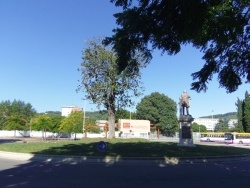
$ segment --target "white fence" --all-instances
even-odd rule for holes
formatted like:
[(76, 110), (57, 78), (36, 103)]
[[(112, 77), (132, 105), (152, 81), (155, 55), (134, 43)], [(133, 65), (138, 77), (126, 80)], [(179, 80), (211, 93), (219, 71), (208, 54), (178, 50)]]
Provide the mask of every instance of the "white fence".
[[(13, 131), (0, 130), (0, 138), (3, 137), (23, 137), (40, 138), (60, 138), (79, 139), (83, 138), (83, 134), (82, 133), (78, 133), (74, 134), (75, 133), (70, 134), (60, 133), (56, 133), (40, 131), (27, 131), (11, 130)], [(87, 137), (90, 138), (101, 138), (106, 136), (102, 133), (101, 134), (87, 133)]]
[[(50, 139), (59, 138), (80, 139), (84, 137), (85, 135), (85, 134), (79, 133), (74, 134), (74, 133), (69, 134), (61, 133), (56, 133), (40, 131), (33, 131), (11, 130), (13, 131), (0, 130), (0, 138), (7, 137), (22, 137), (41, 138), (46, 138)], [(133, 134), (122, 134), (118, 131), (115, 132), (115, 137), (118, 138), (118, 137), (123, 138), (144, 138), (148, 139), (149, 138), (147, 133), (141, 134), (143, 133)], [(88, 138), (103, 138), (106, 136), (104, 132), (102, 133), (96, 134), (98, 133), (86, 133), (86, 136)]]

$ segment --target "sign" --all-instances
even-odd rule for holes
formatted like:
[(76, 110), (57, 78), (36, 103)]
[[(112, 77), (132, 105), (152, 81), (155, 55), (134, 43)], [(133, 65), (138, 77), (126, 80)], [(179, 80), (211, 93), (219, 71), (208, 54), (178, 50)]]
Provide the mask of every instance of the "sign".
[(191, 139), (192, 138), (191, 133), (191, 127), (189, 126), (182, 126), (182, 138), (185, 139)]
[(107, 145), (104, 141), (100, 141), (97, 146), (98, 151), (103, 152), (107, 149)]

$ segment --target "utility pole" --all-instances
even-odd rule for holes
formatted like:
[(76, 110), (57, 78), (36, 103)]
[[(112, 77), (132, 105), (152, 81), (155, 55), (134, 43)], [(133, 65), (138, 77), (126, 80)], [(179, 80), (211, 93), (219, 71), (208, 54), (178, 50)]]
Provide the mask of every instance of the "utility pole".
[(212, 109), (212, 129), (214, 133), (214, 126), (213, 117), (213, 113), (214, 111)]
[(86, 114), (85, 113), (85, 107), (86, 99), (82, 99), (84, 100), (83, 113), (83, 127), (82, 128), (84, 137), (86, 138), (85, 125)]

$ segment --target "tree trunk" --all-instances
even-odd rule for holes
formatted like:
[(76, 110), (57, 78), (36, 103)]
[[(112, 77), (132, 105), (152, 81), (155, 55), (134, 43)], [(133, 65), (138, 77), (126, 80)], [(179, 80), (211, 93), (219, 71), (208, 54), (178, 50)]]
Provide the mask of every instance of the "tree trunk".
[(109, 129), (109, 133), (108, 138), (113, 139), (111, 138), (115, 138), (115, 115), (113, 111), (109, 109), (108, 112), (108, 117)]

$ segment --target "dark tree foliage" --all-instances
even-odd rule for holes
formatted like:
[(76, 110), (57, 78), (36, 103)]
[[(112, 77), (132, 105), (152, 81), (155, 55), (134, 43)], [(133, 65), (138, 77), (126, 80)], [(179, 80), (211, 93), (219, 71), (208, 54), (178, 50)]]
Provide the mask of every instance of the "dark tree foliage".
[(242, 100), (238, 99), (236, 103), (237, 109), (237, 114), (238, 122), (236, 126), (236, 128), (238, 131), (239, 132), (250, 132), (250, 96), (247, 90), (245, 93), (245, 98)]
[(14, 130), (14, 128), (22, 130), (26, 130), (28, 125), (30, 122), (32, 117), (36, 114), (36, 110), (34, 109), (30, 103), (24, 103), (26, 102), (20, 100), (16, 100), (12, 101), (6, 100), (7, 101), (2, 101), (0, 104), (0, 129), (4, 129), (5, 128)]
[[(115, 115), (118, 105), (122, 107), (133, 105), (132, 97), (142, 95), (141, 90), (143, 90), (140, 79), (141, 78), (140, 71), (134, 71), (128, 67), (121, 72), (120, 73), (117, 64), (117, 56), (115, 52), (108, 46), (103, 45), (103, 41), (102, 38), (98, 38), (89, 41), (83, 51), (82, 61), (81, 68), (77, 69), (81, 72), (81, 77), (80, 84), (77, 91), (83, 91), (85, 95), (85, 98), (90, 100), (99, 107), (103, 106), (107, 111), (108, 115), (109, 133), (109, 138), (115, 137)], [(140, 68), (144, 66), (144, 59), (139, 53), (135, 53), (133, 57), (136, 62), (140, 64)]]
[(246, 90), (245, 97), (245, 98), (243, 102), (243, 126), (244, 132), (250, 132), (250, 96), (248, 92)]
[(192, 123), (192, 131), (195, 132), (206, 132), (207, 130), (205, 125), (201, 125), (196, 123)]
[(137, 112), (136, 113), (137, 119), (143, 119), (148, 120), (157, 127), (159, 127), (160, 128), (162, 133), (168, 135), (173, 135), (177, 130), (178, 132), (178, 123), (176, 114), (177, 112), (177, 107), (175, 102), (171, 99), (163, 94), (157, 93), (159, 92), (155, 92), (150, 95), (143, 98), (140, 103), (137, 104), (136, 108)]
[(222, 120), (224, 119), (219, 119), (219, 121), (215, 126), (215, 131), (218, 132), (228, 132), (229, 128), (228, 125), (228, 121)]
[(108, 116), (106, 110), (101, 110), (99, 111), (86, 111), (85, 113), (86, 119), (89, 118), (94, 118), (98, 120), (107, 120), (108, 118)]
[(237, 108), (237, 116), (238, 122), (236, 126), (236, 129), (238, 129), (237, 133), (238, 132), (243, 132), (243, 122), (242, 124), (243, 118), (243, 114), (242, 109), (243, 111), (242, 104), (243, 106), (243, 101), (238, 98), (236, 103), (235, 104)]
[(205, 63), (202, 69), (196, 72), (192, 73), (193, 81), (190, 88), (198, 92), (206, 91), (208, 82), (212, 80), (214, 74), (218, 75), (218, 79), (220, 86), (225, 88), (227, 92), (235, 92), (243, 82), (250, 82), (250, 18), (250, 5), (249, 0), (166, 0), (140, 0), (136, 1), (128, 0), (111, 0), (112, 3), (123, 8), (123, 12), (114, 15), (119, 27), (113, 30), (113, 36), (106, 38), (105, 44), (112, 44), (118, 56), (118, 64), (121, 71), (128, 67), (133, 67), (135, 72), (140, 68), (138, 63), (133, 57), (135, 53), (139, 51), (149, 63), (152, 57), (152, 50), (159, 49), (164, 53), (171, 55), (177, 54), (181, 49), (181, 45), (191, 44), (204, 53), (203, 59)]
[(116, 113), (116, 117), (114, 118), (116, 118), (116, 122), (118, 122), (119, 119), (136, 119), (136, 113), (128, 111), (129, 110), (122, 109), (118, 109)]

